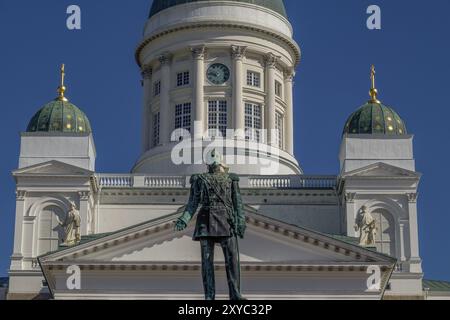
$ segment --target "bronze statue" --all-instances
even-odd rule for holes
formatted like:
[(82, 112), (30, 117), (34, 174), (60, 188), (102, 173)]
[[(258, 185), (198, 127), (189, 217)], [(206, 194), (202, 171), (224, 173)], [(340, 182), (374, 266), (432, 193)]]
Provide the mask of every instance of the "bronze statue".
[(221, 155), (215, 150), (209, 154), (208, 167), (208, 173), (191, 176), (191, 189), (189, 202), (185, 211), (175, 224), (175, 231), (184, 231), (199, 207), (195, 232), (193, 237), (193, 241), (199, 241), (201, 245), (203, 282), (206, 300), (215, 300), (214, 250), (216, 243), (220, 244), (224, 253), (230, 300), (243, 300), (240, 290), (240, 266), (238, 242), (238, 237), (244, 238), (246, 225), (239, 185), (239, 179), (237, 175), (228, 173), (228, 168), (223, 164)]

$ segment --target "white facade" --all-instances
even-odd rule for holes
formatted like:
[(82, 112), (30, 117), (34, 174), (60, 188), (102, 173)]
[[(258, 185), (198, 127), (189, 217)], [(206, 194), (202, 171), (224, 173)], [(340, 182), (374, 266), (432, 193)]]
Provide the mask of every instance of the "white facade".
[(383, 135), (375, 135), (346, 135), (343, 139), (339, 156), (340, 160), (341, 173), (346, 173), (357, 170), (381, 161), (384, 163), (407, 170), (412, 171), (416, 171), (413, 149), (413, 136), (409, 135), (395, 136), (391, 136), (387, 137)]
[[(421, 259), (418, 248), (417, 197), (420, 174), (416, 172), (411, 136), (344, 135), (340, 154), (341, 172), (334, 176), (306, 176), (293, 155), (293, 75), (300, 58), (300, 49), (292, 38), (292, 28), (286, 18), (268, 9), (247, 3), (224, 1), (201, 1), (174, 6), (157, 13), (146, 24), (143, 42), (137, 50), (136, 58), (143, 71), (142, 154), (130, 174), (104, 174), (95, 172), (95, 150), (92, 135), (22, 134), (19, 168), (14, 172), (17, 188), (14, 252), (11, 260), (9, 298), (33, 298), (39, 294), (50, 294), (57, 299), (202, 299), (199, 246), (191, 240), (192, 226), (183, 233), (174, 233), (172, 224), (188, 200), (190, 174), (205, 171), (204, 164), (175, 166), (171, 161), (171, 152), (177, 143), (170, 140), (176, 126), (188, 127), (197, 143), (193, 152), (202, 151), (207, 143), (211, 101), (225, 101), (226, 128), (246, 129), (246, 104), (261, 107), (261, 129), (282, 128), (282, 135), (270, 136), (265, 143), (279, 149), (279, 155), (271, 160), (281, 163), (277, 174), (266, 173), (256, 165), (231, 165), (231, 170), (239, 174), (249, 229), (247, 237), (241, 244), (244, 295), (251, 299), (342, 299), (423, 298)], [(56, 216), (62, 219), (69, 209), (72, 201), (80, 211), (82, 240), (81, 245), (61, 250)], [(354, 224), (362, 206), (366, 206), (375, 217), (377, 224), (376, 250), (359, 246)], [(79, 265), (82, 273), (82, 290), (69, 291), (65, 286), (69, 265)], [(214, 64), (225, 65), (230, 77), (219, 85), (208, 79), (208, 68)], [(381, 269), (380, 287), (374, 290), (367, 288), (368, 272), (375, 266)], [(225, 298), (223, 259), (217, 255), (219, 296)], [(247, 161), (255, 154), (245, 146), (234, 151)], [(246, 136), (238, 133), (231, 141), (246, 141)]]
[(50, 161), (59, 161), (91, 171), (95, 171), (95, 166), (96, 152), (92, 134), (54, 133), (22, 133), (21, 138), (19, 162), (19, 169), (41, 164)]

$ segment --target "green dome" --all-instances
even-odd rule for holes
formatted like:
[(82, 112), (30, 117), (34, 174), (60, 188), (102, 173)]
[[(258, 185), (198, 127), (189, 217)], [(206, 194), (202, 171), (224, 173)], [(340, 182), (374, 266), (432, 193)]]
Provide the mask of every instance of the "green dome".
[(83, 112), (77, 107), (69, 102), (65, 101), (55, 100), (46, 105), (37, 112), (31, 120), (27, 128), (27, 132), (56, 132), (79, 133), (90, 133), (92, 132), (89, 120)]
[[(237, 2), (248, 3), (258, 5), (272, 10), (286, 17), (287, 17), (286, 10), (284, 4), (282, 0), (227, 0), (233, 2)], [(156, 14), (166, 9), (174, 6), (191, 2), (208, 1), (210, 0), (154, 0), (151, 9), (149, 17), (151, 17)]]
[(405, 135), (408, 133), (404, 122), (396, 112), (391, 108), (379, 103), (368, 102), (351, 115), (347, 121), (344, 130), (344, 134), (375, 134), (398, 135)]

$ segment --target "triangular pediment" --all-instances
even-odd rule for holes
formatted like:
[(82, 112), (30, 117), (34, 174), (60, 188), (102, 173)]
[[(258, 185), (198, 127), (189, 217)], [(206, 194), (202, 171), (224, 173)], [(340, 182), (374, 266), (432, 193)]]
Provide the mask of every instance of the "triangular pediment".
[(13, 176), (26, 176), (30, 175), (53, 176), (89, 176), (93, 174), (93, 172), (82, 168), (61, 162), (59, 161), (53, 160), (47, 162), (20, 169), (13, 172)]
[[(198, 278), (201, 271), (200, 245), (191, 239), (194, 229), (194, 222), (183, 232), (173, 232), (174, 223), (180, 212), (106, 235), (90, 236), (90, 240), (74, 247), (64, 249), (38, 258), (42, 270), (50, 291), (55, 299), (115, 298), (120, 299), (201, 299), (201, 282)], [(265, 217), (251, 210), (246, 210), (248, 230), (245, 239), (239, 242), (241, 269), (245, 286), (244, 295), (253, 299), (259, 299), (263, 296), (274, 299), (302, 299), (308, 296), (320, 298), (327, 297), (381, 299), (396, 263), (396, 259), (332, 237)], [(216, 249), (215, 270), (223, 275), (217, 278), (217, 293), (222, 298), (226, 298), (227, 284), (225, 277), (225, 266), (222, 251), (218, 245)], [(81, 286), (79, 291), (67, 290), (68, 274), (74, 273), (80, 275)], [(371, 289), (367, 281), (374, 267), (381, 270), (380, 287)]]
[(416, 172), (408, 170), (387, 164), (382, 162), (377, 163), (373, 164), (366, 167), (355, 170), (347, 173), (343, 175), (344, 178), (349, 177), (367, 177), (390, 178), (419, 178), (420, 174)]
[[(240, 241), (241, 263), (251, 265), (277, 265), (281, 266), (292, 265), (319, 266), (360, 265), (377, 264), (389, 266), (395, 263), (395, 259), (329, 236), (271, 219), (252, 212), (246, 212), (248, 226), (245, 239)], [(173, 232), (173, 223), (179, 215), (175, 214), (146, 223), (125, 229), (109, 235), (105, 235), (74, 247), (65, 249), (40, 258), (41, 263), (46, 264), (70, 263), (85, 264), (145, 264), (150, 265), (197, 264), (201, 262), (199, 243), (191, 240), (195, 224), (191, 223), (188, 229), (180, 233)], [(221, 248), (217, 246), (216, 255), (216, 261), (224, 263)]]

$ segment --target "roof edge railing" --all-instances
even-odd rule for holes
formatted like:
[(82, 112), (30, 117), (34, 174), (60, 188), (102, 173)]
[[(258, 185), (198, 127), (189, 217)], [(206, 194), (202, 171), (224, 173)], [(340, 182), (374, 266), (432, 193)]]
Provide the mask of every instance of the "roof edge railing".
[[(287, 175), (283, 176), (241, 176), (241, 188), (256, 189), (314, 189), (325, 190), (337, 188), (337, 176), (303, 175)], [(97, 174), (96, 176), (99, 187), (111, 189), (142, 188), (154, 189), (165, 188), (188, 188), (190, 176), (163, 176), (149, 175)]]

